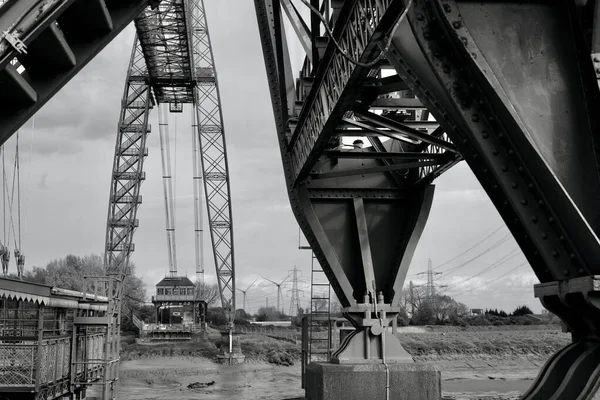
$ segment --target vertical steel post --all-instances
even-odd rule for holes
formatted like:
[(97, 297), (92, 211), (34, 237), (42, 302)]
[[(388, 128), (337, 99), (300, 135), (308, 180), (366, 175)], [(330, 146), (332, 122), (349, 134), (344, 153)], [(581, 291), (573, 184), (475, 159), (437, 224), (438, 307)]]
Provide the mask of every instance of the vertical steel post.
[(37, 340), (37, 346), (36, 350), (37, 356), (35, 362), (35, 366), (33, 364), (32, 367), (35, 367), (35, 388), (36, 392), (38, 392), (40, 388), (41, 384), (40, 380), (41, 378), (41, 363), (43, 348), (42, 343), (43, 339), (44, 317), (44, 304), (40, 303), (38, 310), (38, 317)]

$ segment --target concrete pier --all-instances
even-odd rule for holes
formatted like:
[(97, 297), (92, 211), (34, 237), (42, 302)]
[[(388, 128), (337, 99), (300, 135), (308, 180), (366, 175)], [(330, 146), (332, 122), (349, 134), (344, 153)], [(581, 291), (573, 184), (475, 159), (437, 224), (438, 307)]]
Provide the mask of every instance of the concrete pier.
[(386, 366), (380, 363), (356, 364), (311, 363), (307, 366), (306, 387), (306, 399), (311, 400), (362, 400), (366, 399), (375, 400), (441, 400), (441, 373), (433, 365), (417, 363), (396, 363), (388, 364), (389, 372), (389, 396), (386, 395)]
[(225, 352), (217, 355), (217, 362), (220, 364), (232, 365), (245, 363), (244, 362), (245, 360), (245, 356), (240, 352), (242, 351), (234, 349), (234, 351), (230, 354), (229, 352)]

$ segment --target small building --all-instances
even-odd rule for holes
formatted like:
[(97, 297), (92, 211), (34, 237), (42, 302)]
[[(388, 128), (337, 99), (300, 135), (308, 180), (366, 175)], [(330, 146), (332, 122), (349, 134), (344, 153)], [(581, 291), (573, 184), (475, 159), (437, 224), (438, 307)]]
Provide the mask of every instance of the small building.
[(205, 309), (204, 302), (196, 300), (195, 285), (188, 277), (170, 276), (161, 280), (156, 286), (156, 294), (152, 297), (152, 301), (156, 308), (157, 322), (160, 325), (167, 325), (171, 326), (175, 325), (190, 326), (204, 322)]
[(84, 399), (88, 385), (100, 381), (104, 374), (106, 355), (106, 326), (95, 323), (99, 320), (108, 320), (108, 298), (44, 285), (6, 278), (0, 278), (0, 388), (1, 398), (28, 400), (66, 398), (77, 400)]
[(476, 308), (474, 309), (470, 309), (471, 316), (472, 315), (482, 315), (483, 313), (483, 309)]

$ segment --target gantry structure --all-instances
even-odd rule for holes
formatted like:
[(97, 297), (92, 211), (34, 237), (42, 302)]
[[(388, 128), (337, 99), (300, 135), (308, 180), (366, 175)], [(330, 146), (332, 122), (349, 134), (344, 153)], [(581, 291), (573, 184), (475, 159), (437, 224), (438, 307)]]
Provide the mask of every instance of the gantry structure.
[[(108, 277), (97, 282), (108, 300), (107, 312), (103, 316), (85, 318), (73, 328), (77, 334), (84, 334), (88, 325), (101, 326), (104, 337), (102, 376), (92, 382), (71, 382), (83, 385), (100, 382), (104, 400), (115, 398), (118, 375), (119, 337), (123, 282), (129, 274), (129, 259), (135, 248), (134, 233), (139, 224), (137, 212), (142, 200), (140, 189), (145, 177), (144, 162), (148, 154), (146, 139), (150, 131), (149, 114), (156, 105), (163, 110), (159, 116), (161, 139), (168, 138), (168, 126), (164, 117), (167, 107), (170, 112), (182, 112), (184, 105), (189, 104), (193, 134), (196, 258), (196, 271), (205, 272), (200, 258), (201, 246), (201, 207), (198, 199), (203, 181), (208, 214), (208, 220), (222, 305), (232, 333), (235, 310), (235, 276), (233, 238), (228, 167), (219, 92), (203, 1), (178, 0), (156, 1), (67, 0), (17, 1), (0, 1), (0, 27), (3, 34), (0, 44), (0, 115), (2, 143), (16, 130), (130, 22), (134, 19), (136, 30), (121, 106), (110, 189), (104, 259)], [(164, 195), (167, 202), (167, 237), (171, 273), (176, 273), (174, 253), (175, 243), (172, 205)]]
[[(222, 305), (230, 325), (233, 324), (235, 305), (235, 285), (233, 239), (229, 179), (221, 106), (207, 23), (202, 2), (183, 0), (162, 1), (155, 9), (148, 8), (135, 18), (136, 36), (133, 47), (121, 107), (111, 186), (107, 227), (105, 264), (120, 271), (126, 271), (130, 253), (134, 251), (133, 234), (139, 223), (135, 215), (141, 202), (140, 188), (145, 176), (143, 164), (148, 153), (146, 139), (151, 128), (148, 121), (150, 110), (156, 105), (164, 108), (159, 116), (161, 140), (167, 136), (166, 107), (172, 112), (182, 112), (185, 104), (191, 104), (191, 123), (194, 134), (194, 194), (196, 198), (201, 191), (200, 182), (204, 182), (209, 225)], [(167, 236), (171, 272), (176, 272), (175, 244), (172, 203), (167, 202)], [(196, 272), (204, 272), (198, 257), (200, 244), (200, 206), (195, 202)], [(202, 175), (198, 171), (198, 164), (202, 165)], [(165, 193), (165, 199), (173, 198)], [(200, 152), (195, 150), (198, 143)]]
[[(599, 211), (596, 204), (600, 194), (598, 130), (595, 117), (600, 97), (597, 80), (600, 76), (600, 2), (592, 0), (519, 1), (501, 0), (254, 0), (287, 188), (294, 215), (355, 328), (331, 358), (336, 363), (411, 362), (411, 358), (386, 328), (397, 313), (396, 302), (434, 197), (433, 180), (463, 159), (470, 166), (514, 236), (540, 281), (534, 294), (568, 326), (574, 342), (555, 354), (546, 364), (523, 399), (591, 399), (598, 386), (600, 356), (598, 310)], [(133, 172), (140, 181), (145, 147), (141, 137), (147, 134), (146, 114), (162, 97), (176, 108), (188, 98), (197, 105), (205, 89), (218, 93), (214, 71), (207, 31), (182, 22), (181, 9), (199, 2), (162, 1), (165, 5), (140, 14), (150, 4), (145, 0), (5, 0), (0, 7), (0, 142), (5, 141), (125, 26), (138, 15), (147, 23), (137, 22), (140, 56), (146, 61), (146, 72), (130, 68), (120, 128), (136, 129), (140, 137), (133, 148), (119, 147), (115, 165), (136, 165), (129, 171), (114, 169), (117, 174)], [(122, 265), (130, 254), (139, 190), (128, 191), (131, 201), (125, 218), (108, 229), (109, 264)], [(198, 136), (219, 150), (211, 160), (225, 160), (220, 109)], [(217, 268), (232, 254), (231, 220), (214, 220), (213, 243), (226, 243), (225, 250), (216, 254)], [(228, 189), (227, 171), (203, 165), (206, 189)], [(307, 55), (302, 66), (292, 66), (288, 52), (293, 35)], [(220, 202), (211, 215), (222, 217), (230, 207)], [(111, 202), (124, 191), (114, 183)], [(171, 59), (163, 55), (167, 46), (179, 55)], [(233, 300), (233, 267), (221, 276), (230, 277)], [(187, 40), (208, 46), (184, 46)], [(180, 54), (192, 47), (189, 59)], [(117, 241), (127, 245), (118, 251)], [(211, 64), (195, 65), (200, 59)]]
[[(517, 241), (540, 282), (533, 290), (544, 306), (562, 319), (572, 334), (573, 343), (552, 356), (522, 399), (590, 399), (598, 389), (600, 357), (598, 307), (600, 245), (597, 202), (600, 194), (599, 132), (596, 119), (600, 96), (597, 80), (600, 76), (600, 2), (589, 0), (526, 1), (414, 0), (254, 0), (287, 187), (292, 208), (302, 230), (356, 330), (346, 338), (331, 358), (336, 363), (411, 362), (410, 357), (386, 328), (398, 312), (397, 303), (416, 244), (426, 222), (434, 194), (433, 179), (463, 159), (469, 165)], [(307, 55), (300, 71), (293, 70), (290, 61), (291, 36), (284, 27), (289, 25)], [(371, 147), (343, 149), (344, 139), (358, 136), (369, 139)], [(418, 109), (432, 115), (437, 127), (403, 111)], [(391, 398), (403, 397), (397, 391)]]

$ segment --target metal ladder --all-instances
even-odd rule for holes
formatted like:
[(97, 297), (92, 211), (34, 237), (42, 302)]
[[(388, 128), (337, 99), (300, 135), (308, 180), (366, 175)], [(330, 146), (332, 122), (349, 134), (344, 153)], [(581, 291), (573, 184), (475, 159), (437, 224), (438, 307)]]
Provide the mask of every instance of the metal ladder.
[[(332, 346), (331, 311), (331, 287), (326, 275), (322, 269), (313, 252), (311, 260), (311, 302), (308, 323), (308, 363), (316, 361), (325, 362), (330, 361)], [(325, 332), (322, 331), (325, 327)]]

